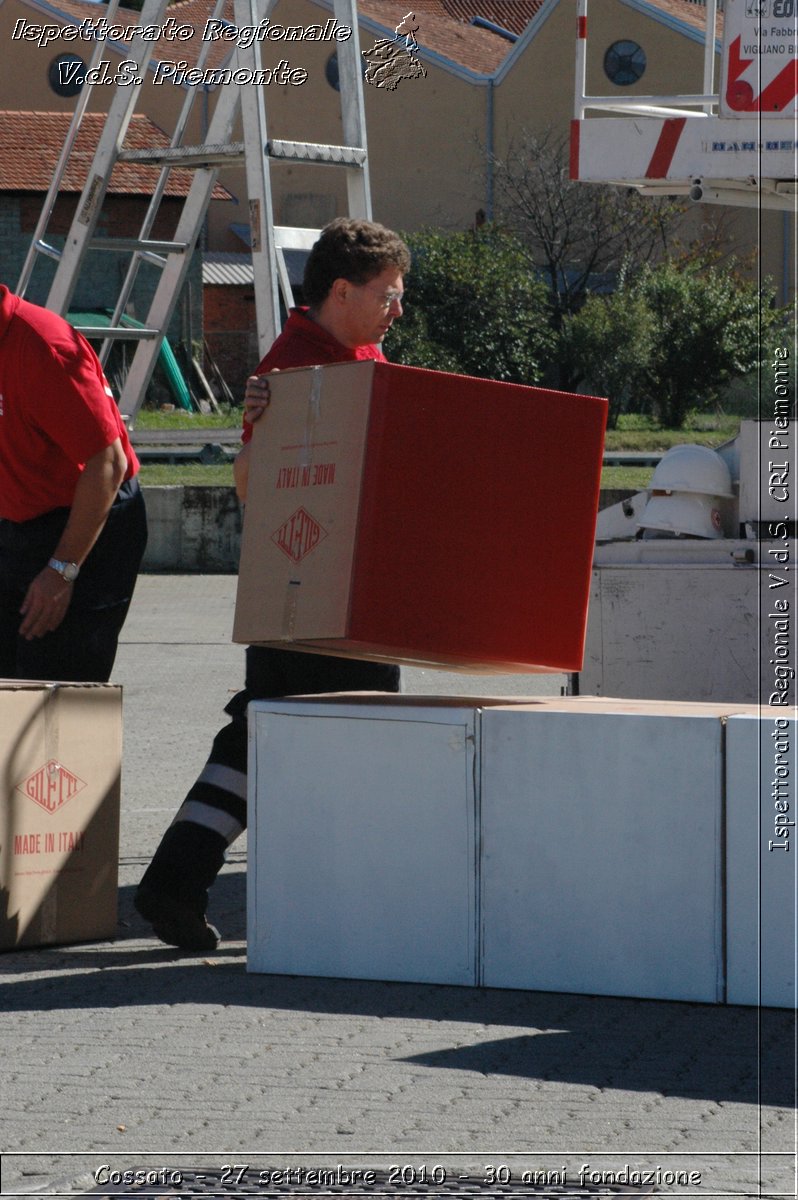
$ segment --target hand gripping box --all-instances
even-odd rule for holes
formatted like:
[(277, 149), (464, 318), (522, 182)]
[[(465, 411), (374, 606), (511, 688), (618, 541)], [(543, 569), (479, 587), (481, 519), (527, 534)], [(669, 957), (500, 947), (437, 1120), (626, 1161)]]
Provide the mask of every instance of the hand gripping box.
[(0, 950), (107, 938), (116, 934), (117, 908), (121, 735), (121, 688), (115, 685), (0, 681)]
[(254, 427), (233, 640), (468, 670), (577, 671), (582, 661), (607, 404), (603, 399), (381, 363), (362, 362), (279, 372), (271, 377), (272, 404)]

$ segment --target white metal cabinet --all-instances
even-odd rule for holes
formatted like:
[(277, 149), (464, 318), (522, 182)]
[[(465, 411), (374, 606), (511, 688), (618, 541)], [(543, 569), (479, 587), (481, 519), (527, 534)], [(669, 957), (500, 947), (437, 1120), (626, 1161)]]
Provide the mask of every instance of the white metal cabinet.
[(760, 698), (759, 662), (759, 613), (763, 571), (758, 563), (745, 560), (760, 553), (755, 541), (657, 539), (596, 545), (583, 668), (579, 675), (579, 693), (660, 700), (757, 703)]
[(762, 717), (736, 716), (729, 719), (727, 729), (727, 962), (729, 1003), (795, 1008), (796, 1000), (796, 872), (798, 865), (798, 843), (795, 826), (787, 823), (796, 821), (796, 742), (798, 723), (791, 711), (772, 708), (763, 710)]
[(576, 702), (568, 711), (487, 708), (482, 717), (481, 877), (483, 985), (712, 1002), (722, 999), (721, 815), (722, 811), (722, 723), (717, 715), (672, 715), (615, 711), (590, 712)]
[(477, 955), (475, 793), (475, 712), (473, 707), (430, 707), (424, 704), (381, 704), (375, 696), (368, 705), (341, 702), (261, 701), (250, 706), (250, 817), (248, 883), (248, 970), (263, 972), (458, 984), (475, 984)]
[[(461, 697), (365, 696), (292, 699), (254, 704), (250, 710), (249, 970), (266, 972), (459, 984), (789, 1007), (794, 1000), (796, 834), (790, 826), (790, 851), (768, 849), (777, 811), (771, 797), (777, 712), (738, 711), (744, 706), (670, 703), (583, 697), (521, 701)], [(794, 797), (796, 719), (788, 715), (786, 795)]]

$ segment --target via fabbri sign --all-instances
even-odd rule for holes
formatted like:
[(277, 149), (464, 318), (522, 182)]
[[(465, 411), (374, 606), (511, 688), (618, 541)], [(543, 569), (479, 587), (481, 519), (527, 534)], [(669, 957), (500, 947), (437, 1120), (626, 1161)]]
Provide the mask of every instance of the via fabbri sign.
[(759, 113), (775, 116), (793, 116), (798, 110), (798, 0), (726, 0), (724, 16), (723, 56), (720, 101), (720, 116), (731, 117)]

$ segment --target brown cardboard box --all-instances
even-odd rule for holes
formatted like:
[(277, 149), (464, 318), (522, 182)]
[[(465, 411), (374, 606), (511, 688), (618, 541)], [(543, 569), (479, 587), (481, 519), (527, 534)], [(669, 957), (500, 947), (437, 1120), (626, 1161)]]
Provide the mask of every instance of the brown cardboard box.
[(110, 937), (116, 933), (117, 910), (122, 689), (115, 685), (55, 683), (0, 680), (0, 949), (75, 942)]
[(238, 641), (469, 670), (575, 671), (582, 662), (607, 405), (603, 399), (382, 363), (364, 362), (286, 371), (271, 376), (272, 404), (254, 427), (233, 639)]

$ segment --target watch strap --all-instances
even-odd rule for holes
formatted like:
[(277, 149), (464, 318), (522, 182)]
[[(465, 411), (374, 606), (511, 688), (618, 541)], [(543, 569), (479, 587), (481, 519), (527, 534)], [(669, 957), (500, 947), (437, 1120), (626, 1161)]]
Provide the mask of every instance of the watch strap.
[(59, 560), (55, 558), (51, 558), (48, 562), (47, 566), (60, 574), (65, 581), (71, 583), (77, 578), (80, 569), (77, 563)]

